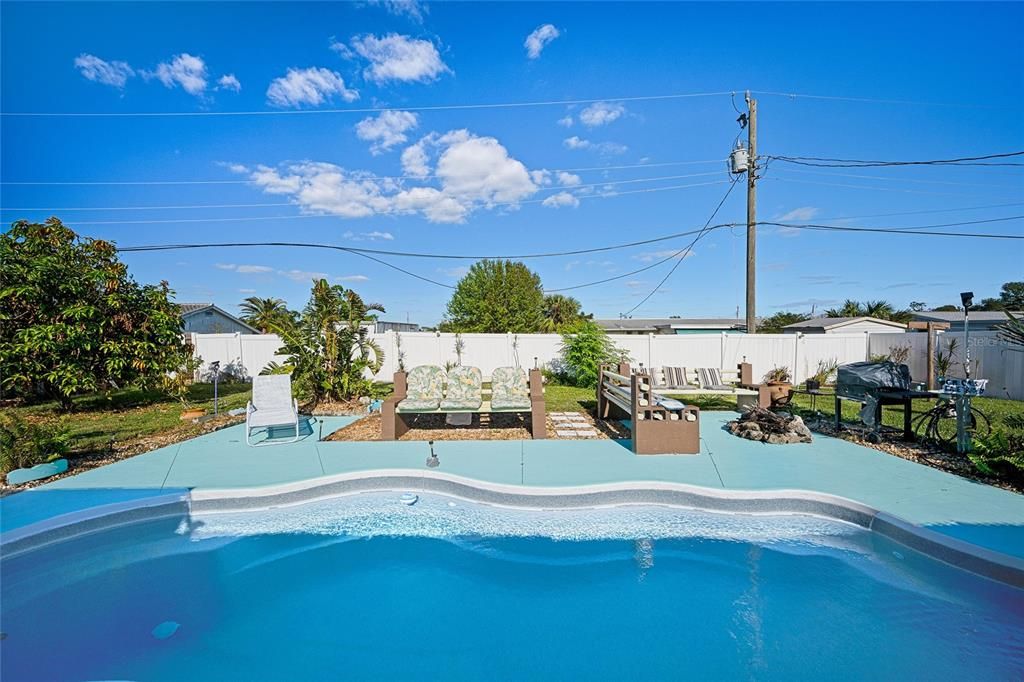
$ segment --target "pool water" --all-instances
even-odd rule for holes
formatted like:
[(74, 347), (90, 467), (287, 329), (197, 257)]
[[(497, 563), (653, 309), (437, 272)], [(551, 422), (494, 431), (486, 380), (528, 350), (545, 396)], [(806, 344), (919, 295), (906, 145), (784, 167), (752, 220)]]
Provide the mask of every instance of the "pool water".
[(749, 517), (652, 507), (547, 512), (502, 509), (426, 495), (411, 508), (402, 504), (397, 493), (374, 493), (270, 511), (153, 521), (90, 535), (5, 559), (2, 567), (0, 678), (14, 680), (580, 679), (1020, 679), (1024, 674), (1024, 592), (951, 568), (849, 524), (801, 516)]

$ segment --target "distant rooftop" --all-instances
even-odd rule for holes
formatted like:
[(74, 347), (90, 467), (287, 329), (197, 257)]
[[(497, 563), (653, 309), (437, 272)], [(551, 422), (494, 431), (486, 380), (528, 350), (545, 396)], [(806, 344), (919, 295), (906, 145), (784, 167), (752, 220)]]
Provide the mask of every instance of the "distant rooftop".
[(607, 331), (630, 331), (651, 330), (660, 328), (679, 329), (745, 329), (745, 320), (734, 318), (633, 318), (631, 319), (597, 319), (593, 321)]
[(865, 316), (857, 317), (820, 317), (790, 324), (785, 326), (784, 329), (796, 330), (813, 329), (823, 329), (827, 330), (845, 326), (861, 322), (872, 322), (897, 328), (905, 329), (906, 325), (902, 323)]
[(211, 302), (204, 303), (200, 302), (190, 302), (186, 303), (177, 303), (182, 315), (185, 315), (200, 310), (211, 307), (215, 304)]
[[(946, 312), (928, 311), (913, 313), (913, 319), (921, 321), (949, 322), (951, 323), (962, 322), (964, 318), (964, 311), (952, 311)], [(1004, 311), (975, 311), (971, 310), (969, 313), (969, 319), (973, 322), (1002, 322), (1008, 319)], [(1024, 311), (1010, 311), (1014, 316), (1018, 316), (1024, 315)]]

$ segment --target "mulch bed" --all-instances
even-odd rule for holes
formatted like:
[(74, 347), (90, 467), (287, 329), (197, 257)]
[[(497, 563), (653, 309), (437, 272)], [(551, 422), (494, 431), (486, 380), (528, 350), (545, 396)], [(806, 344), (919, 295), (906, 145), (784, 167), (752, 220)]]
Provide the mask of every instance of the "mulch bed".
[(816, 423), (812, 422), (806, 424), (812, 431), (839, 438), (911, 461), (992, 486), (1019, 493), (1024, 493), (1024, 483), (1005, 479), (987, 476), (978, 471), (974, 464), (965, 456), (955, 452), (949, 452), (927, 442), (904, 442), (900, 435), (891, 435), (884, 431), (882, 435), (882, 442), (876, 444), (868, 441), (858, 432), (842, 431), (837, 435), (834, 424), (830, 419), (824, 419)]
[[(446, 424), (445, 415), (428, 414), (413, 416), (410, 430), (398, 439), (404, 441), (455, 440), (527, 440), (531, 438), (528, 425), (529, 415), (507, 414), (474, 415), (470, 426), (454, 426)], [(378, 412), (357, 421), (326, 436), (323, 440), (338, 441), (378, 441), (381, 435), (381, 417)], [(598, 433), (596, 437), (577, 439), (585, 440), (629, 438), (629, 431), (618, 422), (594, 420), (593, 416), (586, 412), (581, 412), (587, 419), (587, 423)], [(547, 422), (547, 436), (552, 439), (571, 440), (557, 436), (552, 422), (549, 416)]]

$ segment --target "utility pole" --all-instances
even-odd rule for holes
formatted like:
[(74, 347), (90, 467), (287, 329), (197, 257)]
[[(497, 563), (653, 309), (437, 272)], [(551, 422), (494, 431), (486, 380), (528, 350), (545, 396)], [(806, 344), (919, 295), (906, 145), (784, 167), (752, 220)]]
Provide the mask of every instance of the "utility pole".
[(747, 249), (746, 272), (746, 329), (748, 334), (756, 333), (756, 221), (757, 139), (757, 101), (751, 98), (749, 90), (745, 95), (745, 99), (748, 109), (748, 151), (749, 157), (747, 175), (748, 184), (747, 197)]

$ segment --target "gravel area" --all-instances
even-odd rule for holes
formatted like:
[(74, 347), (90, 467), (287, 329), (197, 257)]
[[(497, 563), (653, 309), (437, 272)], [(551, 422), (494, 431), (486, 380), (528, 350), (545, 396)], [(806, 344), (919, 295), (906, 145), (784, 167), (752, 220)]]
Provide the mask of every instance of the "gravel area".
[[(410, 430), (398, 439), (403, 441), (452, 440), (525, 440), (531, 438), (528, 426), (529, 414), (496, 414), (484, 415), (474, 414), (472, 424), (468, 426), (454, 426), (446, 424), (444, 414), (414, 415)], [(338, 441), (380, 441), (381, 429), (381, 416), (376, 412), (326, 436), (323, 440)], [(584, 416), (583, 422), (598, 434), (590, 437), (576, 436), (571, 439), (590, 440), (628, 437), (628, 430), (617, 422), (598, 422), (588, 413), (578, 413)], [(554, 424), (549, 414), (547, 421), (547, 437), (565, 440), (569, 438), (557, 436)]]

